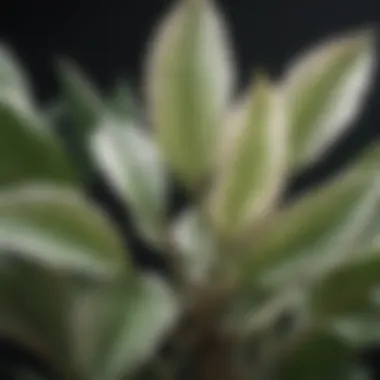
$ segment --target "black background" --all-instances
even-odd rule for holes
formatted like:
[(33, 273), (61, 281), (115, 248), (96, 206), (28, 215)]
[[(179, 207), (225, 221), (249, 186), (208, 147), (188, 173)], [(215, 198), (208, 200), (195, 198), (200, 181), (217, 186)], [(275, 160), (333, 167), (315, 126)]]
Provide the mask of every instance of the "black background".
[[(140, 90), (141, 72), (147, 42), (156, 23), (164, 13), (171, 1), (163, 0), (42, 0), (17, 1), (2, 0), (0, 8), (0, 39), (15, 49), (28, 70), (36, 92), (42, 103), (57, 95), (58, 86), (54, 68), (55, 56), (66, 56), (75, 60), (104, 92), (121, 76), (126, 78), (132, 83), (137, 94)], [(276, 77), (292, 57), (306, 47), (325, 37), (371, 24), (380, 26), (380, 0), (225, 0), (219, 2), (227, 17), (230, 27), (240, 74), (240, 84), (242, 88), (255, 68), (265, 68)], [(323, 161), (307, 172), (298, 176), (290, 188), (291, 196), (327, 178), (338, 170), (372, 139), (379, 135), (380, 111), (380, 82), (377, 74), (374, 89), (362, 114), (352, 130), (331, 151)], [(3, 364), (12, 360), (19, 363), (21, 359), (31, 359), (28, 353), (23, 353), (16, 347), (12, 347), (6, 342), (0, 342), (0, 354)], [(376, 370), (376, 361), (380, 359), (374, 348), (363, 356)]]

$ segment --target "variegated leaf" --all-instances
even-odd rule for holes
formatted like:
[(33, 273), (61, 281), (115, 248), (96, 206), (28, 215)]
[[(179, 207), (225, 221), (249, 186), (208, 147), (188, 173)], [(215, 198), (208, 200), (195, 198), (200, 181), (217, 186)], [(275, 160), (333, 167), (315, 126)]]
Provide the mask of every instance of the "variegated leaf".
[(160, 243), (164, 237), (163, 232), (165, 226), (166, 172), (164, 168), (161, 156), (149, 134), (139, 126), (134, 125), (132, 121), (128, 122), (110, 117), (102, 122), (91, 137), (91, 151), (93, 160), (108, 180), (111, 187), (125, 200), (126, 204), (130, 207), (143, 234), (154, 242)]
[(221, 150), (219, 154), (219, 166), (217, 171), (215, 188), (210, 201), (211, 214), (216, 225), (224, 232), (228, 234), (239, 232), (271, 211), (283, 189), (287, 165), (287, 130), (286, 118), (281, 96), (275, 86), (271, 84), (268, 78), (261, 76), (254, 80), (249, 92), (233, 114), (227, 125)]
[(231, 94), (233, 83), (233, 70), (223, 20), (212, 0), (183, 0), (174, 6), (160, 26), (150, 48), (148, 59), (147, 80), (148, 111), (160, 145), (168, 161), (175, 172), (185, 184), (191, 187), (198, 185), (210, 169), (214, 153), (214, 148), (221, 131), (221, 125)]
[(101, 211), (91, 205), (82, 194), (70, 188), (42, 184), (14, 187), (0, 191), (0, 249), (4, 252), (10, 252), (14, 256), (38, 262), (52, 269), (68, 270), (73, 273), (83, 273), (107, 278), (122, 270), (126, 266), (127, 258), (120, 241), (112, 229), (110, 222)]
[(312, 163), (319, 158), (332, 144), (351, 124), (361, 110), (370, 86), (375, 66), (375, 54), (372, 34), (365, 31), (326, 41), (304, 53), (292, 64), (285, 75), (284, 84), (291, 120), (291, 134), (293, 158), (293, 164), (296, 169)]

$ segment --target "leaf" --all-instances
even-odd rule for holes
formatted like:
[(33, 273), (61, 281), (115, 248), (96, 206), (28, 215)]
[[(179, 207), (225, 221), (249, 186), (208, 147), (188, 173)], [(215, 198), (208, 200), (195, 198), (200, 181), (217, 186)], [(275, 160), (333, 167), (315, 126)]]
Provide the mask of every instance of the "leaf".
[(173, 242), (182, 258), (184, 262), (183, 266), (187, 273), (192, 283), (202, 283), (206, 282), (216, 258), (216, 242), (210, 228), (200, 210), (196, 209), (189, 209), (182, 213), (177, 219), (172, 227), (172, 236)]
[(336, 334), (354, 347), (364, 348), (378, 343), (380, 340), (380, 324), (376, 315), (353, 315), (355, 316), (336, 318), (331, 324), (331, 331)]
[(0, 186), (23, 184), (31, 180), (38, 181), (48, 180), (63, 184), (76, 183), (76, 177), (62, 148), (52, 134), (36, 119), (31, 119), (11, 107), (0, 103), (0, 128), (1, 132), (0, 145), (1, 156), (0, 169)]
[(129, 122), (125, 123), (115, 118), (111, 118), (101, 124), (91, 138), (91, 151), (93, 160), (114, 189), (125, 201), (132, 211), (143, 233), (153, 241), (161, 242), (164, 235), (164, 225), (166, 190), (166, 175), (161, 157), (150, 137), (145, 131)]
[(21, 66), (13, 52), (4, 46), (0, 46), (0, 129), (1, 133), (0, 142), (1, 159), (0, 166), (0, 185), (20, 183), (31, 179), (38, 180), (50, 180), (68, 183), (77, 181), (60, 144), (51, 133), (44, 119), (39, 115), (33, 102), (33, 95), (27, 80), (26, 73)]
[(149, 50), (147, 77), (148, 110), (161, 147), (168, 161), (179, 178), (190, 188), (199, 185), (211, 168), (215, 148), (220, 132), (220, 126), (230, 98), (234, 81), (232, 64), (222, 18), (212, 1), (200, 0), (183, 0), (171, 10), (162, 22)]
[(59, 68), (60, 80), (63, 96), (61, 100), (65, 113), (64, 115), (65, 119), (64, 132), (65, 138), (70, 149), (71, 156), (77, 170), (86, 183), (91, 183), (93, 172), (93, 167), (88, 146), (88, 139), (105, 116), (106, 112), (106, 105), (97, 90), (90, 81), (77, 66), (70, 62), (66, 61), (59, 61)]
[(316, 332), (310, 336), (304, 338), (303, 342), (297, 345), (293, 350), (289, 351), (289, 354), (278, 372), (278, 379), (282, 380), (309, 379), (307, 380), (334, 379), (345, 379), (347, 370), (355, 356), (355, 352), (347, 345), (342, 341), (330, 334), (320, 332)]
[(96, 89), (89, 80), (77, 66), (70, 62), (66, 61), (59, 61), (59, 71), (62, 89), (66, 105), (70, 111), (71, 116), (77, 127), (82, 135), (91, 132), (98, 124), (99, 120), (103, 117), (104, 109), (105, 108), (102, 100)]
[(327, 320), (333, 316), (345, 314), (368, 308), (370, 294), (380, 283), (380, 249), (377, 254), (373, 254), (371, 257), (365, 256), (351, 261), (342, 267), (337, 267), (327, 275), (323, 276), (312, 290), (310, 297), (310, 301), (313, 314), (316, 318), (321, 318)]
[(284, 79), (284, 86), (291, 119), (293, 163), (296, 169), (312, 163), (319, 158), (331, 145), (337, 138), (341, 136), (360, 112), (369, 90), (375, 66), (375, 54), (372, 34), (366, 31), (362, 31), (345, 36), (325, 41), (309, 51), (302, 54), (290, 67)]
[(284, 209), (278, 214), (272, 224), (263, 228), (258, 236), (249, 258), (251, 264), (246, 266), (246, 277), (257, 282), (257, 276), (263, 276), (269, 270), (278, 268), (271, 277), (277, 285), (283, 278), (278, 276), (280, 271), (285, 267), (285, 279), (291, 279), (291, 275), (297, 268), (299, 274), (305, 281), (319, 271), (342, 260), (347, 253), (355, 249), (365, 230), (374, 217), (380, 194), (377, 181), (363, 173), (349, 171), (328, 184), (316, 189)]
[(378, 175), (380, 172), (380, 144), (376, 139), (357, 156), (359, 157), (355, 157), (353, 164), (357, 167), (357, 169), (362, 171), (366, 170), (373, 173), (374, 175)]
[(26, 72), (20, 63), (18, 58), (14, 52), (5, 45), (0, 45), (0, 104), (11, 104), (18, 110), (23, 111), (26, 113), (32, 112), (32, 90), (28, 82)]
[(119, 81), (115, 87), (109, 100), (108, 107), (114, 114), (127, 121), (138, 120), (140, 115), (140, 111), (138, 106), (135, 100), (133, 95), (131, 86), (123, 81)]
[[(144, 277), (138, 282), (132, 282), (127, 279), (111, 286), (102, 293), (95, 294), (86, 304), (78, 302), (77, 315), (82, 317), (82, 323), (76, 325), (78, 332), (82, 333), (82, 344), (76, 345), (79, 349), (77, 357), (89, 375), (89, 378), (101, 380), (118, 380), (130, 375), (154, 354), (162, 340), (171, 328), (178, 314), (178, 303), (171, 291), (161, 280), (155, 277)], [(74, 330), (74, 335), (78, 334)]]
[(259, 76), (254, 79), (251, 89), (227, 125), (222, 148), (220, 154), (219, 172), (211, 200), (211, 211), (215, 224), (227, 234), (235, 234), (267, 214), (276, 203), (283, 188), (285, 178), (287, 161), (286, 148), (287, 143), (286, 134), (286, 119), (280, 96), (266, 77)]
[(1, 309), (0, 332), (17, 341), (20, 345), (32, 350), (45, 359), (51, 360), (56, 369), (61, 368), (66, 368), (70, 360), (70, 343), (68, 337), (67, 313), (70, 306), (68, 295), (63, 276), (59, 273), (27, 261), (13, 260), (6, 270), (0, 272), (0, 305)]
[(31, 185), (22, 187), (13, 187), (0, 191), (0, 250), (12, 251), (12, 255), (26, 258), (52, 268), (71, 271), (99, 276), (109, 276), (125, 268), (124, 263), (127, 259), (119, 240), (112, 230), (109, 222), (99, 210), (91, 206), (81, 194), (70, 188), (58, 187), (47, 185)]

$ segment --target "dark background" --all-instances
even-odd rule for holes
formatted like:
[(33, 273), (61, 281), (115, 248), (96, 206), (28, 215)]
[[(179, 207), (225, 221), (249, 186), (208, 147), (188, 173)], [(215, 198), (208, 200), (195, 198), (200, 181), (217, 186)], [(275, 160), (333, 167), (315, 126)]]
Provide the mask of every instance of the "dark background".
[[(18, 1), (2, 0), (0, 8), (0, 39), (15, 49), (29, 72), (36, 92), (41, 102), (51, 100), (57, 93), (58, 87), (54, 67), (56, 56), (66, 56), (76, 61), (104, 92), (121, 76), (127, 78), (138, 95), (140, 90), (141, 70), (147, 42), (154, 26), (171, 2), (166, 0), (40, 0)], [(265, 68), (276, 77), (292, 57), (306, 47), (325, 37), (371, 24), (380, 26), (380, 0), (219, 0), (229, 22), (240, 72), (240, 85), (244, 85), (255, 68)], [(332, 175), (379, 134), (380, 110), (380, 82), (377, 74), (374, 89), (359, 120), (355, 122), (354, 128), (333, 148), (324, 161), (294, 179), (289, 194), (294, 195)], [(0, 354), (3, 364), (13, 362), (18, 364), (25, 360), (31, 360), (36, 364), (35, 358), (6, 342), (0, 341)], [(364, 359), (377, 371), (380, 367), (376, 363), (380, 358), (375, 347), (362, 354)], [(154, 260), (144, 255), (145, 264), (155, 265)], [(177, 194), (177, 207), (183, 197)], [(100, 197), (107, 197), (104, 191)]]

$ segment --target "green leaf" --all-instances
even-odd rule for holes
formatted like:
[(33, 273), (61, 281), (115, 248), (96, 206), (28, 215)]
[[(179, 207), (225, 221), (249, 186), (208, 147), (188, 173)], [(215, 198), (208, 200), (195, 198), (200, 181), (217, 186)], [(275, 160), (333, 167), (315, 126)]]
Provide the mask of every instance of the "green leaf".
[(18, 58), (14, 52), (5, 45), (0, 45), (0, 103), (11, 104), (18, 110), (22, 110), (27, 113), (32, 111), (32, 96), (33, 96), (31, 87), (28, 82), (27, 73), (20, 63)]
[(63, 95), (61, 100), (64, 111), (65, 123), (65, 136), (71, 151), (72, 159), (75, 163), (76, 170), (81, 175), (85, 182), (91, 182), (93, 171), (93, 167), (88, 146), (88, 139), (95, 129), (105, 116), (106, 112), (106, 106), (97, 90), (79, 68), (70, 62), (66, 61), (59, 61), (59, 68), (60, 79)]
[(315, 285), (311, 291), (310, 300), (312, 311), (315, 318), (322, 318), (324, 321), (333, 316), (340, 315), (367, 309), (370, 302), (370, 293), (380, 285), (380, 249), (370, 257), (366, 255), (353, 260), (341, 267), (337, 267), (328, 274), (321, 277), (319, 282)]
[(12, 250), (12, 255), (22, 257), (36, 261), (53, 268), (78, 272), (93, 275), (108, 276), (122, 270), (127, 259), (119, 240), (112, 230), (108, 220), (101, 212), (90, 204), (81, 194), (70, 188), (58, 187), (47, 185), (30, 185), (22, 187), (13, 187), (0, 191), (0, 250)]
[[(269, 226), (265, 226), (260, 230), (249, 258), (251, 264), (246, 266), (246, 276), (255, 281), (258, 276), (263, 276), (266, 271), (273, 269), (290, 269), (290, 276), (284, 272), (288, 280), (295, 269), (305, 281), (319, 271), (324, 271), (324, 265), (328, 266), (343, 259), (347, 253), (358, 248), (362, 235), (374, 218), (379, 199), (380, 193), (377, 181), (366, 174), (354, 171), (346, 173), (325, 185), (305, 195), (300, 199), (281, 211)], [(272, 277), (275, 281), (281, 280), (281, 276), (277, 279), (279, 272), (275, 271)]]
[(77, 179), (62, 148), (56, 139), (48, 130), (41, 119), (35, 118), (29, 115), (24, 114), (13, 107), (13, 105), (0, 104), (0, 128), (1, 132), (0, 145), (1, 156), (0, 169), (0, 186), (24, 184), (29, 181), (45, 181), (47, 180), (65, 184), (71, 183), (75, 183)]
[(113, 91), (108, 103), (108, 107), (114, 114), (127, 121), (138, 120), (140, 115), (140, 111), (138, 106), (134, 98), (131, 86), (123, 81), (118, 82)]
[(376, 175), (380, 172), (380, 143), (376, 140), (362, 151), (358, 156), (354, 158), (353, 163), (357, 168), (357, 169), (362, 171), (366, 170), (372, 172)]
[(143, 234), (155, 242), (161, 242), (164, 236), (165, 221), (166, 175), (161, 157), (149, 135), (142, 129), (129, 122), (124, 122), (115, 118), (110, 118), (101, 124), (91, 138), (91, 148), (92, 158), (110, 184), (132, 210)]
[(230, 98), (233, 84), (233, 71), (222, 18), (212, 1), (202, 0), (181, 0), (168, 14), (161, 24), (153, 41), (147, 61), (147, 84), (148, 110), (160, 144), (168, 161), (181, 180), (191, 188), (198, 185), (209, 171), (214, 157), (214, 149), (221, 131), (220, 127)]
[(259, 75), (253, 82), (252, 87), (233, 115), (226, 128), (222, 148), (219, 154), (219, 165), (215, 187), (211, 200), (211, 213), (215, 223), (225, 234), (234, 234), (246, 228), (251, 227), (253, 222), (266, 215), (277, 202), (283, 188), (287, 165), (287, 159), (286, 148), (287, 144), (286, 133), (286, 118), (280, 97), (268, 78)]
[(80, 332), (81, 341), (75, 345), (78, 349), (77, 358), (82, 367), (91, 379), (102, 380), (120, 380), (126, 376), (130, 375), (154, 354), (165, 336), (173, 326), (178, 313), (178, 303), (171, 291), (158, 277), (142, 277), (138, 282), (125, 279), (113, 285), (101, 292), (87, 298), (87, 302), (78, 301), (77, 315), (81, 317), (81, 323), (76, 325), (75, 337)]
[(104, 109), (104, 105), (100, 95), (90, 81), (77, 66), (70, 62), (66, 61), (61, 61), (59, 64), (59, 69), (61, 84), (65, 101), (66, 104), (70, 112), (73, 121), (78, 129), (78, 133), (85, 134), (91, 132), (98, 124), (99, 120), (103, 117)]
[(344, 317), (336, 318), (331, 324), (331, 331), (355, 347), (363, 348), (380, 342), (380, 324), (376, 314), (365, 314), (363, 315), (351, 315), (348, 317)]
[(199, 209), (189, 209), (182, 213), (173, 224), (171, 232), (173, 242), (183, 261), (183, 267), (186, 271), (188, 276), (192, 283), (205, 283), (208, 279), (212, 268), (215, 263), (216, 257), (216, 241), (210, 227)]
[(49, 180), (68, 183), (75, 181), (76, 179), (62, 148), (47, 126), (45, 121), (39, 114), (33, 102), (33, 95), (28, 83), (26, 74), (13, 53), (3, 46), (0, 50), (0, 149), (1, 153), (0, 172), (0, 185), (14, 184), (34, 180)]
[(19, 344), (32, 350), (45, 359), (49, 360), (57, 370), (66, 368), (70, 361), (70, 344), (68, 337), (67, 315), (70, 305), (69, 297), (62, 274), (27, 261), (17, 260), (12, 260), (5, 270), (0, 270), (0, 305), (1, 309), (0, 328), (0, 333), (16, 340)]
[(294, 380), (299, 379), (316, 380), (327, 379), (325, 380), (346, 379), (347, 370), (350, 366), (355, 357), (355, 352), (347, 345), (342, 341), (330, 334), (317, 332), (309, 336), (304, 338), (304, 341), (299, 343), (294, 349), (290, 350), (283, 364), (278, 372), (278, 379), (283, 380)]
[(375, 66), (375, 54), (372, 34), (367, 31), (361, 32), (325, 41), (309, 51), (302, 54), (290, 68), (284, 79), (284, 86), (291, 119), (293, 163), (296, 169), (316, 161), (350, 125), (360, 112), (369, 90), (371, 81)]

